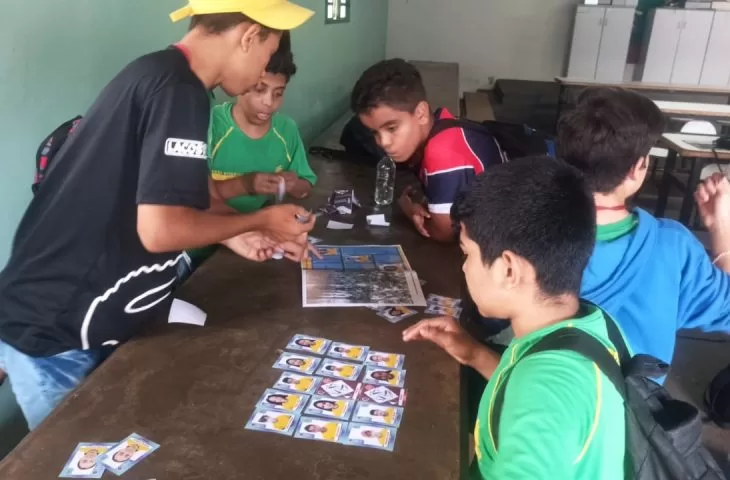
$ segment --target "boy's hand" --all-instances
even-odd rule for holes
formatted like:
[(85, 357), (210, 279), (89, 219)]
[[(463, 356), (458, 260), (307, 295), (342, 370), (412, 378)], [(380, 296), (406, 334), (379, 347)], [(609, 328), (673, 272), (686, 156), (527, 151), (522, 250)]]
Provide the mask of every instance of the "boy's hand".
[(441, 347), (450, 355), (460, 363), (464, 365), (471, 365), (476, 357), (480, 347), (476, 342), (457, 322), (453, 317), (442, 317), (439, 318), (421, 321), (407, 329), (403, 333), (403, 339), (405, 342), (416, 341), (430, 341)]
[(310, 253), (320, 259), (322, 258), (317, 248), (309, 242), (306, 234), (303, 234), (294, 241), (286, 242), (277, 245), (277, 249), (283, 251), (285, 259), (286, 258), (297, 263), (302, 261), (303, 259), (308, 258)]
[(285, 180), (286, 190), (287, 193), (291, 193), (292, 189), (295, 187), (298, 177), (296, 173), (288, 171), (280, 172), (276, 174)]
[(251, 195), (277, 195), (280, 181), (280, 175), (278, 174), (257, 172), (243, 175), (241, 179), (246, 190)]
[[(278, 243), (295, 242), (304, 234), (306, 234), (313, 229), (317, 218), (310, 212), (299, 206), (288, 204), (282, 204), (265, 208), (256, 213), (262, 218), (262, 229), (267, 235)], [(297, 219), (297, 214), (301, 218), (308, 218), (308, 223), (300, 223)]]
[(262, 262), (271, 258), (274, 252), (274, 246), (277, 244), (260, 232), (248, 232), (222, 242), (221, 243), (240, 256), (249, 260), (258, 262)]
[(721, 230), (730, 233), (730, 183), (723, 173), (715, 173), (700, 183), (695, 193), (695, 198), (698, 208), (698, 212), (706, 228), (711, 231)]
[(420, 203), (414, 203), (410, 196), (413, 191), (413, 188), (409, 186), (404, 191), (400, 197), (398, 203), (403, 212), (411, 221), (414, 225), (417, 231), (424, 237), (429, 238), (431, 235), (425, 227), (425, 220), (431, 218), (431, 216), (427, 209)]

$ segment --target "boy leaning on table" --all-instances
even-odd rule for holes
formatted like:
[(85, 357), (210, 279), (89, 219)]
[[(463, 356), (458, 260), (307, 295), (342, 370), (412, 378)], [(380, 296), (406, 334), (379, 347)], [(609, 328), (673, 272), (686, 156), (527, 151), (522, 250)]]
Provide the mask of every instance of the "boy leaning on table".
[[(526, 352), (549, 334), (562, 329), (579, 329), (595, 338), (610, 351), (616, 351), (608, 337), (605, 316), (599, 308), (579, 301), (579, 292), (582, 273), (593, 248), (595, 236), (595, 211), (592, 198), (579, 174), (564, 163), (544, 158), (528, 158), (489, 168), (469, 185), (454, 206), (454, 220), (460, 224), (460, 243), (465, 256), (463, 268), (469, 293), (483, 316), (509, 319), (516, 336), (501, 358), (477, 342), (452, 318), (424, 320), (403, 332), (404, 341), (426, 340), (437, 344), (458, 361), (473, 368), (490, 380), (482, 397), (474, 433), (476, 458), (472, 466), (472, 478), (493, 480), (546, 479), (624, 479), (625, 429), (623, 400), (607, 377), (589, 360), (573, 352), (553, 350), (525, 356)], [(490, 423), (497, 391), (505, 388), (498, 433), (492, 431)]]
[(260, 261), (271, 257), (275, 247), (298, 256), (306, 254), (306, 234), (314, 225), (313, 217), (304, 225), (295, 218), (309, 213), (293, 205), (276, 206), (247, 215), (219, 215), (206, 211), (209, 206), (207, 155), (207, 136), (210, 108), (208, 91), (220, 85), (230, 96), (240, 94), (255, 86), (279, 43), (282, 31), (297, 27), (310, 18), (313, 12), (284, 0), (195, 0), (171, 16), (175, 21), (192, 16), (190, 30), (178, 44), (132, 61), (106, 86), (57, 157), (20, 223), (9, 262), (0, 275), (0, 369), (7, 372), (12, 390), (32, 430), (102, 361), (109, 349), (132, 338), (152, 318), (169, 311), (175, 279), (175, 264), (183, 259), (182, 250), (222, 242), (241, 256)]

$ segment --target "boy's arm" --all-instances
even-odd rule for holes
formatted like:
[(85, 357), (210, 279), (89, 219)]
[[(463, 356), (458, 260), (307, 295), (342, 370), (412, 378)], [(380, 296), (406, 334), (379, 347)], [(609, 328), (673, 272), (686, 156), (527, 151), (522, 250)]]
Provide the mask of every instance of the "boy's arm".
[[(489, 471), (491, 479), (498, 480), (543, 479), (547, 480), (575, 478), (577, 465), (584, 460), (580, 455), (590, 448), (592, 441), (600, 445), (609, 440), (600, 437), (608, 422), (624, 422), (623, 409), (619, 418), (606, 418), (612, 407), (596, 400), (597, 382), (601, 380), (603, 389), (611, 387), (603, 377), (598, 380), (592, 364), (583, 361), (581, 366), (576, 362), (558, 358), (551, 351), (524, 359), (513, 369), (507, 384), (499, 423), (498, 454)], [(488, 416), (479, 416), (479, 443), (493, 445)], [(596, 419), (599, 423), (595, 437), (591, 435), (593, 423)], [(615, 439), (621, 446), (619, 451), (623, 452), (623, 439)], [(619, 461), (617, 470), (623, 469), (623, 461)]]
[(286, 129), (284, 133), (288, 151), (290, 152), (291, 160), (288, 171), (284, 173), (287, 183), (287, 193), (293, 197), (300, 199), (307, 197), (311, 192), (313, 187), (317, 181), (317, 176), (311, 168), (308, 161), (306, 150), (295, 122), (291, 119), (287, 119)]
[(428, 320), (424, 320), (407, 329), (403, 333), (404, 342), (417, 341), (431, 341), (443, 349), (462, 365), (470, 366), (481, 374), (487, 380), (491, 378), (499, 363), (501, 356), (487, 347), (478, 343), (451, 317), (444, 317)]
[(419, 233), (424, 237), (433, 239), (440, 242), (448, 243), (456, 240), (456, 236), (453, 226), (450, 213), (433, 213), (429, 211), (429, 207), (415, 200), (410, 196), (413, 192), (412, 187), (408, 187), (403, 193), (398, 201), (399, 206), (403, 212), (411, 221)]
[(730, 183), (725, 175), (721, 173), (716, 173), (699, 184), (695, 196), (698, 208), (698, 212), (704, 224), (710, 233), (712, 246), (712, 253), (715, 264), (726, 272), (730, 273)]

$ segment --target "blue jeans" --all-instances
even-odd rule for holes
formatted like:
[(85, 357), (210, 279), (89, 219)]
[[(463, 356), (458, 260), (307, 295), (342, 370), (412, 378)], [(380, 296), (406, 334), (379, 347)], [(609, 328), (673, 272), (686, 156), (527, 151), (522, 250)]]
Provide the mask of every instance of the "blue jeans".
[(27, 355), (0, 341), (0, 369), (6, 371), (11, 388), (31, 430), (38, 426), (67, 395), (87, 377), (103, 360), (107, 355), (99, 350), (72, 350), (54, 356), (37, 358)]

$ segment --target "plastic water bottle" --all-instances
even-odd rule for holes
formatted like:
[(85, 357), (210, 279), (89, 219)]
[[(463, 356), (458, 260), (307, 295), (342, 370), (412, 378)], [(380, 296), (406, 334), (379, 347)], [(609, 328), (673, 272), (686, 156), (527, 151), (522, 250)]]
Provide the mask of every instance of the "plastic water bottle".
[(388, 156), (384, 156), (379, 162), (377, 166), (375, 193), (374, 197), (376, 205), (383, 206), (391, 204), (393, 200), (396, 169), (395, 162)]

